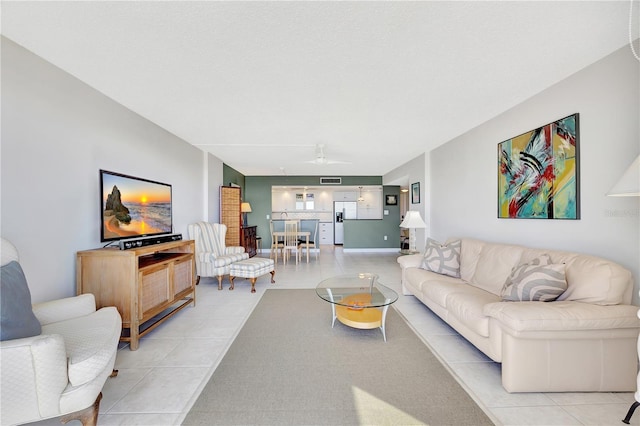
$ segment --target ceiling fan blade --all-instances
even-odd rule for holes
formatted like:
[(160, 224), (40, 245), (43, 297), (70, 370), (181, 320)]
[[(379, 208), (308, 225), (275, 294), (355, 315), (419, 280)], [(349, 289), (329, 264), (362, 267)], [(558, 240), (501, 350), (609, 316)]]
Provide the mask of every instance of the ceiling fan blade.
[(328, 160), (324, 152), (325, 144), (317, 144), (315, 152), (316, 158), (312, 160), (304, 161), (306, 163), (318, 165), (339, 164), (351, 164), (351, 162), (336, 160)]

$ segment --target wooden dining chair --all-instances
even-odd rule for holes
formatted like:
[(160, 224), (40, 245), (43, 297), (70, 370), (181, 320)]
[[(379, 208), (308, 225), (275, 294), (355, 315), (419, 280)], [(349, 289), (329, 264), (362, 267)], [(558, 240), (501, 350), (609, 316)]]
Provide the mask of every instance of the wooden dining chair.
[(310, 248), (314, 248), (316, 253), (315, 255), (316, 261), (318, 258), (318, 242), (317, 238), (318, 234), (319, 220), (309, 220), (303, 222), (301, 226), (301, 231), (307, 231), (311, 233), (308, 240), (304, 237), (299, 238), (298, 240), (300, 251), (300, 256), (302, 256), (302, 248), (306, 249), (307, 263), (309, 258), (309, 252)]
[(270, 220), (270, 225), (271, 245), (270, 258), (274, 258), (276, 264), (278, 260), (278, 252), (279, 250), (284, 257), (283, 247), (284, 249), (284, 241), (283, 237), (278, 237), (274, 235), (274, 231), (280, 231), (280, 229), (275, 229), (274, 222), (273, 220)]
[(298, 262), (298, 257), (299, 253), (298, 246), (298, 221), (285, 221), (285, 229), (284, 238), (283, 255), (284, 265), (290, 257), (291, 253), (293, 252), (296, 258), (296, 265)]

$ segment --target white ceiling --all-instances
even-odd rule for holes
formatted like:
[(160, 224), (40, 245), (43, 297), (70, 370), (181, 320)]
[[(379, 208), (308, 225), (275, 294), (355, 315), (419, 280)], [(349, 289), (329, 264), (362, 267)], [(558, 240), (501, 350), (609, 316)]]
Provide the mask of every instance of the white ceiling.
[[(2, 34), (90, 85), (116, 101), (203, 150), (208, 151), (245, 175), (382, 175), (486, 121), (628, 43), (629, 1), (539, 1), (309, 2), (184, 2), (180, 1), (110, 2), (1, 2)], [(303, 162), (315, 158), (315, 144), (324, 144), (327, 159), (352, 162), (319, 166)]]

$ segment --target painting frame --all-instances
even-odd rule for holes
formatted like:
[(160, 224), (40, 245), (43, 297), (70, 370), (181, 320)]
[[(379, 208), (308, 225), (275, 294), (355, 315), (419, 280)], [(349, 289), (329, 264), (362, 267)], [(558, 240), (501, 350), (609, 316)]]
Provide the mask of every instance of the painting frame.
[(416, 182), (411, 184), (411, 204), (419, 204), (420, 202), (420, 182)]
[(575, 113), (498, 143), (497, 149), (497, 191), (497, 218), (502, 219), (553, 219), (580, 220), (580, 167), (579, 154), (580, 150), (579, 113)]
[(393, 194), (387, 194), (385, 197), (385, 205), (397, 205), (398, 203), (397, 195)]

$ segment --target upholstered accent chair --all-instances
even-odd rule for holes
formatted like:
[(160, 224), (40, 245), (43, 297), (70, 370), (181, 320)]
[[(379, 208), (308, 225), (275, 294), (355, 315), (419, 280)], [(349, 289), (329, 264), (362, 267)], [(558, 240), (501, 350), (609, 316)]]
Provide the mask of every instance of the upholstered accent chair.
[(0, 376), (0, 418), (3, 425), (19, 424), (62, 416), (61, 421), (79, 420), (84, 426), (91, 426), (96, 424), (103, 387), (108, 377), (116, 375), (114, 368), (121, 330), (121, 317), (115, 307), (105, 307), (97, 310), (93, 294), (88, 294), (31, 305), (31, 295), (23, 272), (19, 263), (18, 250), (7, 240), (1, 239), (1, 317), (0, 368), (2, 372)]
[(189, 238), (195, 240), (196, 254), (196, 265), (197, 279), (196, 284), (198, 284), (201, 277), (218, 277), (218, 289), (222, 291), (222, 280), (224, 276), (229, 274), (231, 264), (238, 261), (248, 259), (250, 255), (245, 252), (244, 247), (236, 246), (226, 246), (225, 240), (227, 229), (226, 225), (217, 223), (201, 222), (188, 225)]

